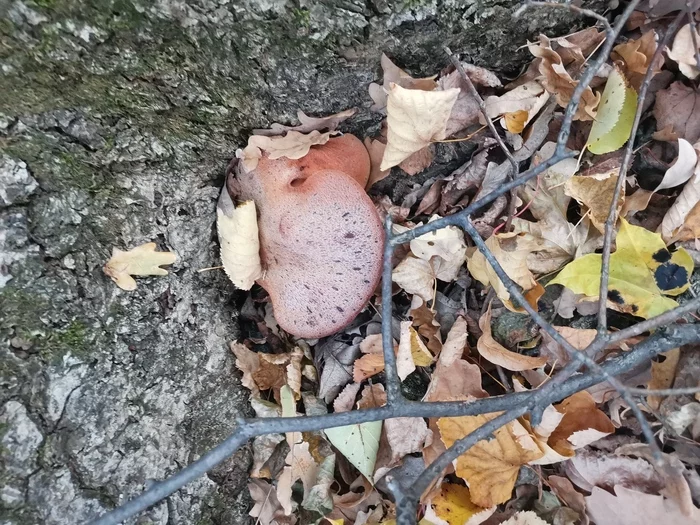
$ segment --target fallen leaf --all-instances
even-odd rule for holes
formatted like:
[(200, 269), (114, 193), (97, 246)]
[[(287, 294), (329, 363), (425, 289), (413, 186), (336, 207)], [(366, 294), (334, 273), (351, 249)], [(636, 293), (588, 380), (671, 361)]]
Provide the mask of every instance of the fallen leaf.
[(485, 98), (484, 102), (486, 111), (491, 119), (508, 114), (524, 111), (526, 116), (531, 109), (538, 103), (540, 95), (544, 94), (544, 89), (540, 83), (536, 81), (530, 81), (511, 90), (500, 96), (490, 96)]
[(589, 393), (583, 391), (569, 397), (560, 403), (553, 406), (564, 416), (559, 424), (549, 437), (547, 441), (548, 445), (558, 452), (563, 455), (569, 455), (575, 450), (583, 447), (614, 432), (615, 428), (613, 424), (605, 414), (597, 408), (595, 401)]
[(547, 483), (557, 497), (561, 501), (570, 508), (578, 512), (581, 517), (582, 525), (588, 525), (589, 520), (586, 515), (586, 506), (584, 496), (575, 490), (571, 482), (568, 478), (560, 476), (550, 475), (547, 479)]
[[(664, 295), (677, 295), (687, 289), (689, 277), (695, 266), (689, 254), (681, 248), (673, 253), (669, 252), (660, 236), (640, 227), (631, 225), (621, 218), (621, 226), (616, 239), (617, 250), (611, 255), (608, 300), (608, 307), (648, 319), (675, 307), (677, 303)], [(583, 294), (592, 299), (596, 299), (599, 290), (602, 258), (601, 254), (588, 254), (568, 264), (550, 284), (562, 284), (576, 293)]]
[[(485, 242), (495, 258), (500, 264), (508, 276), (521, 287), (525, 296), (533, 307), (537, 308), (537, 301), (544, 292), (543, 288), (539, 285), (530, 271), (527, 264), (528, 256), (536, 246), (531, 235), (520, 233), (506, 233), (491, 236)], [(467, 260), (467, 267), (472, 276), (486, 286), (491, 285), (499, 298), (507, 308), (513, 311), (521, 311), (512, 304), (509, 292), (486, 259), (480, 251), (475, 251)]]
[(385, 405), (387, 401), (387, 395), (382, 384), (377, 383), (365, 385), (365, 386), (361, 394), (361, 397), (357, 404), (359, 409), (377, 408)]
[(338, 394), (344, 386), (352, 381), (353, 371), (353, 364), (360, 354), (359, 344), (349, 344), (331, 338), (315, 347), (315, 359), (317, 368), (321, 370), (318, 395), (327, 403), (331, 402)]
[(640, 38), (627, 41), (614, 47), (612, 55), (615, 60), (620, 59), (623, 61), (626, 75), (635, 89), (639, 89), (645, 74), (649, 68), (652, 68), (652, 76), (656, 74), (660, 71), (663, 64), (663, 57), (660, 56), (658, 61), (652, 65), (651, 62), (657, 47), (657, 36), (655, 31), (652, 29), (642, 34)]
[[(540, 330), (542, 337), (542, 344), (540, 347), (540, 355), (546, 357), (548, 364), (554, 366), (555, 362), (558, 368), (565, 366), (571, 359), (565, 349), (544, 330)], [(593, 329), (582, 329), (566, 326), (554, 326), (555, 330), (561, 334), (572, 346), (578, 350), (584, 350), (592, 343), (597, 334), (597, 330)]]
[(450, 330), (443, 346), (423, 401), (445, 401), (466, 399), (470, 397), (482, 398), (488, 395), (481, 387), (481, 371), (477, 365), (468, 362), (461, 358), (467, 346), (467, 323), (463, 316), (459, 316)]
[(697, 47), (694, 43), (692, 32), (695, 32), (695, 42), (700, 42), (700, 37), (697, 32), (690, 24), (686, 24), (677, 32), (671, 48), (667, 50), (668, 57), (676, 62), (681, 73), (691, 80), (697, 78), (700, 73), (696, 59)]
[(693, 144), (700, 139), (700, 91), (688, 86), (677, 80), (666, 89), (657, 92), (653, 115), (656, 120), (658, 130), (670, 128), (680, 137)]
[(626, 143), (630, 136), (637, 106), (637, 94), (619, 68), (615, 67), (608, 77), (597, 114), (592, 126), (587, 143), (587, 148), (596, 155), (600, 155), (614, 151), (620, 148)]
[(433, 438), (432, 434), (423, 418), (414, 417), (388, 418), (384, 423), (384, 429), (391, 452), (391, 458), (389, 462), (389, 466), (396, 466), (404, 456), (422, 451), (424, 447), (430, 444)]
[[(651, 378), (647, 385), (647, 389), (667, 389), (672, 387), (676, 375), (676, 371), (680, 358), (680, 348), (676, 348), (662, 354), (664, 361), (652, 361), (651, 366)], [(658, 410), (661, 402), (664, 398), (657, 396), (647, 396), (647, 402), (652, 409)]]
[(173, 264), (177, 258), (176, 254), (172, 252), (156, 252), (156, 243), (145, 243), (126, 252), (113, 247), (112, 256), (103, 268), (103, 272), (107, 275), (123, 290), (132, 291), (136, 289), (136, 281), (130, 276), (148, 276), (155, 275), (159, 276), (168, 275), (167, 271), (158, 266)]
[(318, 513), (319, 515), (324, 516), (332, 511), (334, 506), (331, 487), (335, 481), (334, 477), (335, 461), (335, 454), (331, 454), (323, 459), (317, 469), (316, 478), (310, 489), (306, 492), (302, 501), (302, 507), (307, 510)]
[(596, 452), (588, 450), (580, 450), (570, 460), (563, 464), (564, 469), (569, 479), (580, 488), (588, 492), (592, 491), (594, 487), (610, 490), (615, 486), (625, 486), (626, 488), (648, 492), (658, 492), (664, 485), (663, 480), (650, 463), (642, 459), (613, 455), (603, 452)]
[[(660, 225), (657, 230), (665, 241), (670, 243), (679, 240), (688, 240), (695, 238), (695, 234), (697, 230), (698, 213), (695, 209), (700, 201), (700, 163), (697, 163), (694, 172), (695, 176), (688, 180), (683, 189), (664, 216)], [(700, 142), (693, 147), (696, 154), (700, 149)]]
[(353, 380), (356, 382), (360, 382), (380, 373), (384, 370), (385, 363), (384, 362), (384, 358), (382, 354), (366, 354), (355, 361), (353, 369)]
[[(512, 429), (512, 423), (495, 430), (493, 439), (479, 441), (464, 454), (457, 458), (455, 469), (457, 475), (465, 480), (470, 486), (471, 501), (479, 506), (488, 508), (505, 502), (510, 499), (520, 467), (542, 456), (542, 451), (537, 447), (527, 443), (527, 448), (524, 447), (525, 440), (516, 439)], [(458, 440), (468, 435), (481, 426), (499, 415), (495, 413), (473, 416), (465, 416), (453, 418), (439, 418), (438, 425), (443, 443), (449, 448)]]
[(435, 76), (424, 78), (414, 78), (393, 63), (386, 54), (382, 53), (380, 61), (383, 72), (383, 87), (373, 82), (369, 86), (369, 93), (374, 103), (370, 109), (373, 111), (382, 111), (387, 105), (387, 93), (390, 89), (392, 83), (397, 84), (406, 89), (414, 89), (428, 91), (434, 90), (437, 86), (435, 80)]
[(236, 358), (236, 367), (243, 372), (243, 377), (241, 381), (244, 387), (248, 388), (255, 397), (259, 394), (259, 389), (253, 375), (260, 368), (259, 354), (250, 350), (243, 344), (236, 342), (231, 342), (230, 347)]
[(361, 383), (348, 383), (334, 400), (333, 405), (334, 412), (337, 413), (351, 411), (355, 403), (355, 399), (361, 387)]
[(294, 516), (286, 516), (282, 507), (277, 499), (275, 487), (271, 484), (263, 480), (257, 479), (251, 479), (248, 484), (249, 493), (254, 503), (253, 507), (249, 513), (250, 516), (258, 518), (258, 522), (262, 525), (294, 525), (298, 519)]
[(296, 131), (290, 131), (284, 136), (269, 136), (253, 135), (249, 137), (247, 146), (236, 151), (236, 157), (241, 160), (246, 171), (253, 171), (257, 166), (259, 160), (266, 152), (271, 160), (282, 158), (297, 159), (303, 158), (310, 150), (311, 146), (325, 144), (335, 132), (329, 132), (321, 133), (315, 130), (307, 134)]
[(333, 445), (340, 452), (367, 478), (371, 480), (377, 455), (382, 427), (382, 421), (373, 421), (364, 423), (325, 429), (324, 431), (329, 440)]
[(375, 183), (380, 181), (387, 177), (391, 173), (391, 169), (383, 170), (380, 169), (380, 165), (387, 145), (379, 140), (374, 140), (367, 137), (364, 140), (364, 144), (370, 157), (370, 163), (371, 169), (369, 178), (367, 183), (366, 188), (371, 188)]
[(254, 201), (246, 201), (237, 206), (235, 206), (225, 186), (217, 203), (217, 229), (220, 245), (222, 264), (227, 275), (237, 288), (244, 290), (250, 290), (255, 281), (263, 275), (260, 256), (256, 206)]
[(408, 293), (417, 295), (427, 302), (432, 300), (435, 291), (436, 281), (436, 273), (431, 264), (431, 262), (409, 255), (400, 263), (395, 267), (392, 273), (392, 280)]
[(293, 391), (296, 399), (301, 398), (301, 361), (303, 357), (303, 352), (296, 346), (292, 352), (281, 354), (277, 354), (257, 353), (258, 359), (258, 367), (252, 373), (252, 377), (258, 389), (262, 391), (267, 390), (272, 390), (275, 398), (279, 403), (280, 399), (280, 390), (285, 384)]
[(442, 348), (442, 344), (440, 328), (440, 324), (435, 318), (435, 312), (429, 309), (423, 299), (416, 295), (412, 301), (408, 316), (413, 320), (413, 327), (417, 330), (419, 334), (427, 340), (426, 345), (433, 355), (439, 354)]
[(615, 495), (596, 487), (586, 499), (588, 511), (594, 522), (598, 525), (657, 525), (661, 523), (680, 523), (690, 524), (700, 522), (700, 511), (694, 509), (693, 516), (685, 516), (674, 502), (661, 496), (634, 491), (618, 485), (614, 487)]
[[(605, 224), (608, 217), (616, 185), (619, 175), (619, 168), (609, 172), (592, 175), (582, 175), (574, 176), (565, 182), (564, 189), (565, 193), (586, 207), (586, 213), (594, 227), (604, 234)], [(618, 216), (624, 202), (624, 184), (615, 208)]]
[(501, 525), (550, 525), (538, 516), (535, 512), (531, 511), (520, 511), (515, 514), (507, 520), (501, 523)]
[(400, 337), (396, 361), (397, 371), (399, 378), (403, 381), (415, 370), (417, 366), (430, 366), (433, 360), (432, 355), (411, 325), (412, 321), (401, 321)]
[[(436, 518), (449, 525), (477, 525), (487, 519), (495, 511), (495, 507), (488, 509), (479, 506), (472, 503), (469, 489), (464, 486), (451, 483), (443, 483), (440, 488), (440, 493), (433, 497), (427, 505), (427, 512), (431, 513), (426, 515), (426, 519), (433, 523), (437, 523)], [(479, 521), (473, 519), (479, 515), (482, 519)]]
[(675, 187), (688, 181), (693, 174), (698, 160), (698, 156), (694, 148), (690, 143), (683, 139), (678, 139), (679, 152), (677, 158), (665, 173), (661, 182), (655, 191)]
[(397, 165), (414, 153), (424, 148), (434, 141), (444, 139), (447, 121), (460, 91), (455, 88), (444, 91), (425, 91), (405, 89), (397, 84), (392, 84), (389, 93), (387, 104), (387, 120), (388, 126), (387, 143), (380, 169), (385, 170)]
[(500, 345), (491, 335), (491, 303), (479, 320), (479, 326), (483, 332), (477, 343), (477, 349), (479, 353), (483, 358), (492, 363), (501, 366), (507, 370), (516, 371), (529, 370), (541, 367), (547, 362), (546, 357), (542, 356), (536, 357), (523, 355), (509, 350)]
[(433, 145), (429, 145), (412, 154), (397, 166), (408, 175), (413, 176), (423, 171), (430, 166), (434, 158)]
[(297, 126), (290, 126), (274, 123), (270, 127), (270, 129), (253, 129), (254, 135), (263, 135), (267, 136), (282, 135), (289, 131), (294, 131), (306, 134), (315, 131), (335, 131), (341, 123), (354, 115), (358, 111), (354, 107), (325, 117), (312, 117), (305, 114), (302, 110), (298, 110), (297, 117), (301, 124)]
[[(528, 44), (528, 48), (532, 54), (540, 59), (538, 70), (540, 74), (538, 80), (548, 92), (554, 95), (559, 106), (565, 108), (568, 104), (578, 83), (571, 76), (563, 63), (562, 58), (557, 52), (552, 49), (550, 40), (543, 35), (539, 36), (539, 44)], [(596, 109), (600, 100), (600, 94), (594, 94), (590, 87), (587, 87), (582, 94), (579, 106), (575, 115), (575, 120), (593, 120), (596, 115)]]
[(249, 475), (253, 478), (271, 478), (272, 476), (268, 462), (274, 453), (278, 445), (284, 440), (284, 436), (280, 434), (266, 434), (268, 435), (259, 436), (254, 439), (252, 447), (253, 451), (253, 463)]
[[(411, 252), (417, 257), (426, 261), (430, 261), (435, 271), (435, 277), (440, 280), (448, 282), (454, 280), (465, 261), (467, 248), (462, 230), (454, 226), (449, 226), (420, 236), (410, 241)], [(438, 215), (433, 215), (428, 222), (440, 219)]]

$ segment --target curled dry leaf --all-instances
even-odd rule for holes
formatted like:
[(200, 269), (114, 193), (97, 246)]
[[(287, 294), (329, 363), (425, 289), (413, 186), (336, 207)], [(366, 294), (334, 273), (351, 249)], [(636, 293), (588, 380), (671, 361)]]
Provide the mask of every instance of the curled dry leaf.
[(124, 251), (113, 247), (112, 256), (103, 267), (103, 272), (107, 275), (123, 290), (132, 291), (136, 289), (137, 283), (131, 276), (159, 276), (168, 275), (167, 271), (159, 266), (173, 264), (177, 258), (176, 254), (172, 252), (157, 252), (155, 243), (150, 242), (136, 247), (128, 251)]
[[(472, 503), (487, 508), (509, 501), (521, 466), (537, 459), (544, 454), (528, 435), (514, 435), (512, 422), (495, 431), (493, 439), (479, 441), (464, 454), (457, 458), (455, 468), (456, 474), (469, 484)], [(499, 415), (495, 413), (482, 415), (451, 418), (439, 418), (438, 424), (442, 441), (449, 448), (458, 440), (468, 435), (478, 428)]]
[[(696, 59), (696, 53), (698, 49), (693, 41), (700, 42), (700, 37), (697, 32), (690, 24), (686, 24), (678, 32), (675, 37), (671, 48), (667, 50), (668, 57), (677, 62), (679, 69), (683, 75), (690, 79), (696, 79), (700, 73)], [(695, 39), (693, 36), (691, 32), (695, 32)]]
[(661, 182), (655, 191), (676, 187), (686, 182), (694, 173), (698, 159), (697, 153), (693, 146), (684, 139), (678, 139), (678, 145), (679, 149), (678, 156), (674, 162), (665, 173)]
[(289, 131), (294, 131), (305, 134), (314, 131), (335, 131), (341, 123), (351, 117), (357, 112), (357, 108), (352, 108), (324, 117), (313, 117), (306, 115), (301, 109), (297, 113), (297, 117), (301, 124), (297, 126), (290, 126), (274, 123), (270, 127), (270, 129), (254, 129), (253, 132), (256, 135), (272, 136), (277, 135), (282, 135)]
[(651, 66), (653, 76), (660, 71), (664, 61), (661, 55), (656, 63), (650, 64), (657, 47), (657, 36), (655, 31), (652, 29), (643, 34), (640, 38), (627, 41), (614, 47), (612, 55), (613, 59), (619, 59), (623, 61), (624, 66), (624, 70), (632, 85), (635, 89), (639, 89), (644, 75)]
[(371, 111), (382, 111), (387, 105), (387, 94), (391, 87), (391, 84), (394, 83), (404, 88), (409, 89), (428, 91), (434, 90), (437, 86), (435, 80), (435, 76), (424, 78), (413, 78), (407, 72), (396, 66), (386, 54), (382, 53), (380, 61), (383, 72), (383, 87), (373, 82), (369, 86), (369, 94), (375, 104), (371, 107)]
[(615, 486), (620, 485), (630, 489), (648, 492), (657, 492), (662, 489), (664, 484), (663, 480), (650, 463), (640, 458), (613, 455), (601, 451), (581, 450), (572, 458), (563, 465), (567, 477), (576, 485), (589, 493), (596, 487), (611, 490)]
[(417, 330), (419, 334), (427, 340), (426, 345), (433, 355), (437, 355), (440, 353), (442, 346), (440, 327), (440, 323), (435, 318), (435, 313), (427, 307), (426, 303), (417, 294), (412, 301), (409, 315), (413, 322), (413, 327)]
[[(541, 59), (538, 68), (540, 75), (538, 80), (548, 92), (554, 95), (559, 106), (565, 108), (569, 103), (578, 82), (572, 78), (562, 61), (562, 57), (552, 49), (550, 40), (543, 35), (539, 36), (539, 44), (528, 44), (528, 48), (533, 55)], [(596, 115), (596, 109), (600, 100), (600, 95), (593, 92), (591, 88), (587, 86), (581, 97), (581, 101), (574, 118), (582, 121), (593, 120)]]
[(431, 354), (421, 339), (417, 332), (413, 329), (411, 321), (402, 321), (400, 325), (401, 327), (396, 363), (398, 376), (403, 381), (415, 370), (417, 366), (428, 366), (432, 364), (433, 359)]
[(444, 139), (447, 121), (460, 91), (456, 88), (443, 91), (425, 91), (405, 89), (397, 84), (391, 84), (387, 105), (387, 144), (379, 170), (385, 170), (398, 165), (414, 153), (424, 148), (434, 141)]
[(249, 137), (248, 144), (245, 148), (236, 151), (236, 157), (241, 160), (245, 169), (250, 172), (257, 167), (259, 161), (265, 151), (271, 160), (278, 159), (284, 157), (291, 159), (299, 159), (305, 156), (312, 146), (325, 144), (335, 132), (329, 132), (321, 133), (315, 130), (307, 134), (296, 131), (290, 131), (284, 136), (269, 136), (253, 135)]
[[(678, 240), (689, 240), (696, 237), (696, 233), (700, 233), (700, 207), (697, 206), (700, 201), (700, 163), (697, 163), (693, 171), (694, 177), (687, 181), (683, 189), (672, 205), (666, 213), (658, 230), (665, 242), (674, 242)], [(696, 155), (700, 149), (700, 143), (696, 143), (693, 149)]]
[(442, 483), (439, 493), (426, 503), (426, 513), (425, 518), (428, 522), (438, 525), (478, 525), (490, 517), (495, 510), (495, 506), (487, 509), (474, 504), (471, 500), (469, 488), (452, 483)]
[(486, 312), (481, 317), (479, 321), (479, 326), (482, 331), (482, 335), (477, 342), (477, 349), (482, 357), (492, 363), (501, 366), (507, 370), (516, 371), (530, 370), (541, 367), (547, 362), (547, 358), (542, 356), (538, 357), (528, 356), (516, 353), (507, 349), (492, 338), (491, 331), (491, 304), (489, 304)]
[(432, 300), (435, 292), (436, 278), (436, 273), (431, 262), (409, 255), (393, 270), (392, 276), (392, 280), (408, 293), (417, 295), (427, 302)]
[[(454, 226), (449, 226), (439, 230), (427, 233), (410, 241), (411, 252), (417, 257), (426, 261), (430, 261), (435, 271), (435, 277), (440, 280), (448, 282), (454, 280), (465, 261), (467, 248), (462, 230)], [(438, 215), (433, 215), (428, 222), (440, 219)]]
[(259, 242), (256, 207), (254, 200), (246, 201), (237, 206), (235, 206), (225, 186), (217, 203), (217, 229), (220, 246), (222, 264), (227, 275), (236, 287), (242, 290), (249, 290), (253, 285), (263, 274), (259, 250)]
[(602, 411), (598, 409), (594, 400), (591, 395), (584, 391), (573, 395), (566, 399), (560, 404), (554, 405), (557, 410), (564, 415), (560, 423), (548, 438), (548, 445), (563, 455), (571, 455), (572, 451), (586, 446), (614, 432), (615, 428), (611, 421)]
[(275, 487), (271, 484), (263, 480), (257, 479), (252, 479), (248, 484), (248, 489), (254, 504), (253, 508), (250, 510), (249, 515), (256, 518), (261, 525), (294, 525), (298, 519), (293, 515), (286, 515), (277, 497)]

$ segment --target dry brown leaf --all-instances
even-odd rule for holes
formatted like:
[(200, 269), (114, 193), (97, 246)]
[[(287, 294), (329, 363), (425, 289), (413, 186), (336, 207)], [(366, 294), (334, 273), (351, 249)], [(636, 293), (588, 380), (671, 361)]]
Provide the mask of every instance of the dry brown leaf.
[[(698, 50), (694, 42), (700, 42), (700, 37), (697, 32), (690, 24), (685, 24), (677, 33), (674, 39), (672, 47), (667, 50), (668, 57), (677, 62), (680, 71), (689, 79), (696, 79), (700, 73), (696, 59), (696, 54)], [(692, 32), (695, 31), (695, 39), (693, 39)]]
[(387, 466), (396, 466), (402, 458), (409, 454), (420, 452), (432, 442), (433, 436), (424, 419), (416, 417), (403, 417), (384, 420), (384, 429), (391, 452), (391, 459)]
[(351, 411), (355, 403), (355, 399), (361, 387), (361, 383), (348, 383), (341, 391), (333, 402), (333, 408), (335, 413)]
[(236, 358), (236, 367), (243, 372), (243, 377), (241, 381), (244, 387), (248, 388), (255, 397), (259, 394), (259, 389), (253, 377), (253, 375), (260, 367), (259, 353), (250, 351), (245, 345), (237, 342), (230, 343), (230, 347)]
[(302, 110), (298, 110), (297, 117), (301, 124), (297, 126), (289, 126), (277, 123), (273, 123), (269, 129), (253, 129), (254, 135), (262, 135), (266, 136), (281, 135), (289, 131), (294, 131), (307, 134), (313, 131), (335, 131), (341, 123), (351, 117), (358, 111), (355, 107), (338, 113), (323, 117), (312, 117), (305, 114)]
[(172, 252), (156, 252), (156, 243), (145, 243), (126, 252), (113, 247), (112, 256), (103, 268), (103, 272), (107, 275), (123, 290), (132, 291), (136, 289), (137, 283), (131, 276), (159, 276), (168, 275), (167, 271), (158, 266), (173, 264), (177, 258), (176, 254)]
[(577, 492), (568, 478), (560, 476), (550, 475), (547, 479), (547, 483), (559, 500), (572, 509), (579, 513), (582, 522), (581, 525), (588, 525), (589, 521), (586, 515), (586, 506), (583, 494)]
[(237, 206), (235, 206), (225, 186), (217, 203), (217, 230), (219, 239), (222, 264), (227, 275), (236, 287), (242, 290), (249, 290), (255, 282), (263, 274), (259, 250), (259, 241), (256, 206), (254, 201), (246, 201)]
[(433, 355), (439, 354), (442, 347), (442, 343), (440, 329), (440, 324), (435, 318), (435, 312), (429, 309), (420, 296), (415, 295), (412, 301), (408, 316), (413, 320), (413, 327), (417, 330), (419, 334), (427, 340), (426, 345)]
[(544, 89), (540, 83), (536, 81), (530, 81), (515, 88), (500, 96), (489, 96), (484, 101), (486, 111), (490, 118), (496, 118), (496, 117), (517, 112), (524, 111), (527, 117), (528, 112), (538, 103), (540, 95), (544, 94)]
[(384, 359), (382, 354), (366, 354), (355, 361), (353, 369), (353, 381), (358, 382), (358, 383), (383, 371), (384, 369)]
[(520, 511), (515, 514), (507, 520), (501, 523), (501, 525), (550, 525), (538, 516), (535, 512), (531, 511)]
[[(309, 450), (309, 443), (301, 440), (301, 434), (297, 433), (287, 433), (287, 439), (290, 444), (290, 450), (285, 460), (286, 464), (282, 471), (278, 480), (277, 489), (277, 497), (286, 515), (291, 515), (295, 505), (292, 501), (292, 486), (297, 480), (301, 480), (304, 488), (304, 497), (306, 497), (316, 481), (318, 473), (318, 464), (316, 463)], [(290, 435), (298, 435), (299, 440), (295, 441), (290, 441)]]
[(483, 358), (492, 363), (501, 366), (507, 370), (516, 371), (529, 370), (541, 367), (547, 362), (546, 357), (541, 356), (537, 357), (522, 355), (507, 349), (492, 338), (491, 331), (491, 304), (479, 320), (479, 326), (482, 331), (482, 335), (477, 342), (477, 349), (479, 353)]
[[(533, 307), (537, 309), (537, 301), (544, 292), (543, 288), (535, 279), (528, 267), (528, 255), (538, 246), (532, 236), (522, 233), (507, 233), (490, 236), (486, 241), (486, 245), (511, 279), (521, 286), (523, 293)], [(511, 302), (509, 292), (486, 259), (479, 251), (475, 251), (468, 259), (467, 266), (472, 276), (478, 280), (485, 286), (491, 285), (499, 298), (507, 308), (513, 311), (519, 311)]]
[(295, 347), (292, 352), (277, 354), (258, 353), (259, 365), (258, 369), (252, 372), (252, 376), (257, 386), (261, 390), (266, 390), (271, 389), (277, 402), (280, 402), (280, 390), (284, 385), (288, 385), (294, 394), (295, 399), (301, 398), (301, 362), (303, 358), (303, 352), (299, 347)]
[(427, 302), (432, 300), (435, 292), (436, 280), (436, 273), (431, 262), (409, 255), (393, 269), (392, 280), (408, 293), (417, 295)]
[(662, 130), (670, 127), (677, 137), (683, 138), (693, 144), (700, 139), (700, 91), (684, 84), (677, 80), (666, 89), (657, 92), (653, 114), (657, 123), (657, 130)]
[(548, 438), (548, 445), (562, 455), (571, 455), (572, 451), (583, 447), (614, 432), (615, 427), (606, 415), (598, 409), (594, 400), (589, 393), (583, 391), (569, 397), (559, 404), (555, 405), (556, 409), (564, 415), (560, 423)]
[[(545, 331), (541, 329), (542, 340), (542, 344), (540, 348), (540, 354), (546, 357), (548, 364), (554, 366), (555, 363), (560, 368), (566, 365), (570, 361), (570, 357), (564, 348), (557, 342)], [(577, 350), (583, 350), (588, 347), (595, 338), (597, 334), (597, 330), (593, 329), (582, 329), (565, 326), (557, 326), (553, 327)]]
[[(578, 175), (566, 181), (564, 188), (567, 195), (573, 198), (586, 207), (587, 215), (592, 223), (600, 232), (604, 234), (605, 223), (609, 213), (615, 187), (620, 171), (616, 169), (610, 172), (586, 176)], [(624, 185), (617, 205), (618, 216), (624, 202)]]
[(362, 409), (377, 408), (385, 405), (387, 401), (387, 396), (383, 385), (377, 383), (375, 384), (369, 384), (365, 386), (361, 394), (361, 397), (357, 404), (358, 409)]
[(634, 491), (618, 485), (614, 487), (615, 495), (599, 488), (594, 488), (591, 495), (585, 498), (589, 514), (597, 525), (658, 525), (662, 523), (683, 524), (695, 524), (700, 523), (700, 510), (693, 508), (693, 515), (687, 517), (674, 502), (661, 496)]
[(444, 401), (466, 399), (471, 397), (482, 398), (488, 395), (481, 387), (481, 371), (478, 366), (461, 359), (467, 345), (467, 323), (463, 316), (459, 316), (448, 333), (423, 401)]
[(402, 382), (419, 366), (428, 366), (432, 364), (433, 359), (431, 354), (421, 339), (417, 332), (413, 329), (411, 321), (402, 321), (400, 324), (400, 338), (396, 360), (397, 373)]
[(596, 452), (584, 449), (577, 452), (575, 456), (562, 465), (569, 479), (580, 488), (588, 492), (592, 491), (595, 486), (611, 491), (614, 485), (622, 485), (628, 488), (648, 492), (658, 492), (664, 485), (663, 479), (654, 469), (652, 465), (643, 459), (638, 459), (622, 456), (618, 456), (603, 452)]
[(429, 145), (414, 153), (400, 163), (399, 163), (398, 167), (408, 175), (413, 176), (423, 171), (430, 166), (434, 158), (434, 149), (432, 145)]
[[(683, 189), (665, 215), (657, 231), (667, 243), (677, 240), (695, 238), (695, 233), (697, 230), (697, 211), (693, 211), (700, 201), (700, 162), (698, 162), (695, 167), (693, 176), (688, 180)], [(700, 141), (692, 147), (696, 153), (700, 152)]]
[[(426, 261), (430, 261), (432, 267), (435, 271), (435, 277), (440, 280), (448, 282), (455, 279), (466, 258), (467, 248), (462, 230), (454, 226), (449, 226), (432, 232), (427, 233), (410, 241), (411, 252), (417, 257)], [(439, 215), (433, 215), (428, 222), (440, 219)], [(417, 226), (423, 225), (420, 222)]]
[(660, 71), (664, 61), (661, 55), (658, 61), (652, 65), (651, 61), (656, 50), (657, 46), (657, 36), (654, 30), (652, 29), (643, 34), (640, 38), (631, 40), (616, 46), (613, 51), (612, 56), (614, 60), (623, 60), (625, 75), (629, 80), (633, 88), (638, 91), (643, 80), (643, 77), (649, 68), (652, 67), (652, 76), (656, 74)]
[(266, 152), (271, 160), (285, 157), (291, 159), (299, 159), (305, 156), (312, 146), (325, 144), (335, 132), (328, 132), (324, 133), (314, 130), (307, 134), (296, 131), (290, 131), (284, 136), (269, 136), (253, 135), (249, 137), (247, 146), (236, 151), (236, 157), (241, 160), (245, 169), (250, 172), (256, 168), (259, 160)]
[(364, 140), (364, 144), (370, 157), (370, 161), (371, 169), (369, 178), (367, 183), (366, 188), (370, 188), (377, 182), (387, 177), (391, 172), (389, 169), (381, 171), (380, 166), (384, 153), (386, 147), (385, 143), (378, 140), (374, 140), (367, 137)]
[(456, 88), (445, 91), (425, 91), (405, 89), (397, 84), (392, 84), (389, 93), (387, 104), (387, 144), (379, 170), (385, 170), (396, 166), (416, 152), (424, 148), (434, 141), (444, 139), (447, 121), (460, 91)]
[[(538, 68), (541, 75), (538, 79), (547, 91), (555, 96), (557, 103), (564, 108), (568, 105), (578, 82), (572, 78), (563, 63), (560, 55), (552, 49), (550, 40), (543, 35), (539, 36), (539, 44), (528, 44), (528, 48), (533, 55), (541, 59)], [(574, 119), (586, 121), (594, 119), (600, 99), (600, 93), (594, 93), (591, 88), (587, 86), (581, 97), (581, 101)]]
[(700, 202), (697, 202), (686, 215), (682, 225), (668, 242), (671, 243), (681, 241), (689, 241), (695, 239), (700, 238)]
[(437, 86), (435, 80), (435, 76), (424, 78), (413, 78), (408, 73), (397, 66), (389, 59), (383, 52), (380, 60), (383, 71), (383, 86), (373, 83), (369, 84), (369, 93), (374, 103), (370, 110), (375, 111), (382, 111), (387, 105), (387, 93), (390, 89), (391, 84), (395, 83), (406, 89), (414, 89), (428, 91), (434, 90)]
[[(532, 439), (528, 443), (524, 436), (514, 436), (512, 423), (495, 430), (493, 439), (479, 441), (456, 461), (455, 473), (469, 483), (473, 503), (483, 507), (491, 507), (509, 500), (521, 466), (533, 461), (542, 456), (542, 452)], [(454, 442), (468, 435), (476, 429), (500, 414), (490, 414), (452, 418), (442, 418), (437, 421), (443, 443), (450, 448)]]
[[(676, 371), (680, 358), (680, 348), (676, 348), (662, 354), (664, 358), (662, 362), (656, 361), (652, 361), (651, 366), (651, 378), (647, 385), (648, 389), (667, 389), (672, 387), (676, 375)], [(661, 402), (664, 398), (656, 396), (647, 396), (647, 402), (652, 409), (658, 410)]]
[(265, 481), (258, 479), (252, 479), (248, 484), (249, 493), (254, 503), (253, 508), (249, 511), (250, 516), (258, 518), (257, 521), (262, 525), (294, 525), (298, 519), (294, 515), (286, 516), (282, 507), (277, 497), (275, 487), (271, 484)]
[(249, 475), (253, 478), (271, 478), (272, 476), (268, 462), (274, 454), (278, 444), (285, 439), (283, 435), (279, 434), (269, 434), (256, 437), (253, 443), (253, 463)]

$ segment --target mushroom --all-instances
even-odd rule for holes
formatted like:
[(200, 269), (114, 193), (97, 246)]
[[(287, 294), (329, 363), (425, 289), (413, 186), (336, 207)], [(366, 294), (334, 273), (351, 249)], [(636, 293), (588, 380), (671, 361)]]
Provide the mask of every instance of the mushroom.
[(258, 282), (269, 293), (278, 324), (288, 332), (301, 337), (316, 338), (332, 334), (350, 323), (364, 307), (376, 288), (380, 278), (384, 236), (382, 224), (374, 206), (364, 190), (370, 171), (369, 157), (363, 143), (352, 134), (330, 139), (325, 145), (314, 146), (304, 158), (294, 160), (283, 158), (272, 160), (264, 155), (254, 170), (247, 171), (240, 162), (236, 168), (238, 200), (253, 200), (259, 212), (258, 222), (261, 260), (265, 272)]

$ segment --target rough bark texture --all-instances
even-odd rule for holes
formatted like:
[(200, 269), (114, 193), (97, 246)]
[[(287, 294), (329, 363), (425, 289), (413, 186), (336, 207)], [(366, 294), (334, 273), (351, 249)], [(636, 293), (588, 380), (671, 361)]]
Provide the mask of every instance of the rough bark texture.
[[(251, 127), (292, 119), (299, 107), (309, 113), (328, 113), (354, 106), (364, 108), (352, 126), (363, 133), (378, 126), (378, 118), (368, 112), (367, 84), (379, 77), (379, 54), (384, 51), (417, 74), (430, 74), (448, 63), (441, 46), (447, 44), (469, 61), (514, 77), (527, 56), (516, 49), (536, 33), (561, 34), (571, 27), (571, 19), (550, 11), (512, 21), (512, 0), (320, 0), (158, 0), (0, 0), (0, 457), (0, 523), (83, 523), (197, 458), (231, 431), (235, 417), (249, 412), (227, 343), (237, 337), (236, 312), (241, 300), (221, 271), (196, 272), (219, 263), (214, 231), (215, 203), (228, 161)], [(244, 450), (220, 469), (151, 509), (138, 523), (243, 524), (247, 519), (248, 499), (244, 486), (251, 453)], [(178, 260), (167, 277), (141, 279), (135, 292), (122, 292), (100, 270), (114, 247), (129, 248), (151, 240), (177, 253)]]

